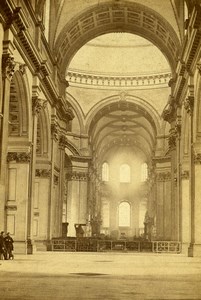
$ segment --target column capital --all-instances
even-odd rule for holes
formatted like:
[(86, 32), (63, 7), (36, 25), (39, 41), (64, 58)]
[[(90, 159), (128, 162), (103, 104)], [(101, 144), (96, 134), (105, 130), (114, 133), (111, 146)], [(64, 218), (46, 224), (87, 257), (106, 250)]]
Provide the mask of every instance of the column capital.
[(166, 172), (164, 171), (165, 172), (160, 172), (156, 174), (156, 180), (159, 181), (170, 181), (171, 179), (171, 172), (167, 171)]
[(12, 78), (15, 70), (15, 66), (14, 57), (9, 54), (3, 54), (2, 57), (2, 72), (4, 80), (6, 78), (8, 78), (10, 81)]
[(72, 173), (67, 173), (67, 179), (73, 181), (87, 181), (88, 177), (88, 172), (74, 171), (70, 172)]
[(194, 164), (201, 164), (201, 153), (195, 153), (194, 156)]
[(30, 152), (26, 153), (28, 152), (8, 152), (7, 157), (7, 162), (9, 162), (14, 161), (18, 163), (27, 163), (31, 161), (31, 154)]
[(35, 175), (36, 177), (45, 178), (50, 178), (51, 174), (51, 170), (47, 169), (36, 169), (35, 171)]

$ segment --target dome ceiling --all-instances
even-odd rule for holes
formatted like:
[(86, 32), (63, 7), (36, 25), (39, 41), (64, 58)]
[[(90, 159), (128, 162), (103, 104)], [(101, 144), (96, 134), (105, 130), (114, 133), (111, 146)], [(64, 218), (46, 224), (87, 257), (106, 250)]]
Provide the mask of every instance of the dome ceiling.
[(98, 37), (85, 44), (76, 54), (73, 58), (69, 66), (69, 71), (99, 75), (118, 76), (141, 75), (166, 73), (170, 72), (170, 68), (166, 59), (159, 49), (150, 42), (139, 36), (128, 33), (110, 33)]

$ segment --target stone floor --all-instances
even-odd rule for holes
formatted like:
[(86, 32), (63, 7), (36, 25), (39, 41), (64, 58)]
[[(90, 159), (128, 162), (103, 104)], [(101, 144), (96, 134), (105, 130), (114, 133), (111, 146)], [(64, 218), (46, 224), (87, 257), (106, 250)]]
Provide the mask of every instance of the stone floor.
[(0, 300), (11, 299), (22, 300), (34, 299), (43, 300), (50, 299), (89, 300), (93, 299), (100, 300), (114, 300), (123, 299), (128, 300), (155, 299), (201, 299), (201, 258), (190, 258), (176, 254), (163, 255), (161, 254), (129, 253), (71, 253), (42, 252), (32, 255), (16, 255), (14, 261), (0, 261)]

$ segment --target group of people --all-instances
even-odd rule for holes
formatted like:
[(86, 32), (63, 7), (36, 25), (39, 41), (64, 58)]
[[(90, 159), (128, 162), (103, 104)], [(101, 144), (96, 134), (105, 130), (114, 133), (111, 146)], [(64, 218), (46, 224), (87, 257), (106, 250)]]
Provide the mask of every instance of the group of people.
[(3, 230), (2, 232), (1, 230), (0, 239), (0, 259), (6, 259), (4, 260), (12, 259), (14, 258), (13, 253), (13, 242), (14, 242), (9, 232), (6, 235)]

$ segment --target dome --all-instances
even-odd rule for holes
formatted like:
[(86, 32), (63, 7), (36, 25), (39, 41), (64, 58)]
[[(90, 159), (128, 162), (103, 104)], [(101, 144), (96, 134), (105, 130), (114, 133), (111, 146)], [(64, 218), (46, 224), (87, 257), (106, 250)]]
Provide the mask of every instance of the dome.
[(98, 37), (92, 40), (81, 47), (72, 60), (69, 67), (69, 71), (83, 72), (89, 74), (115, 76), (142, 75), (156, 74), (170, 72), (170, 68), (166, 59), (160, 50), (149, 41), (139, 36), (128, 33), (110, 33)]

